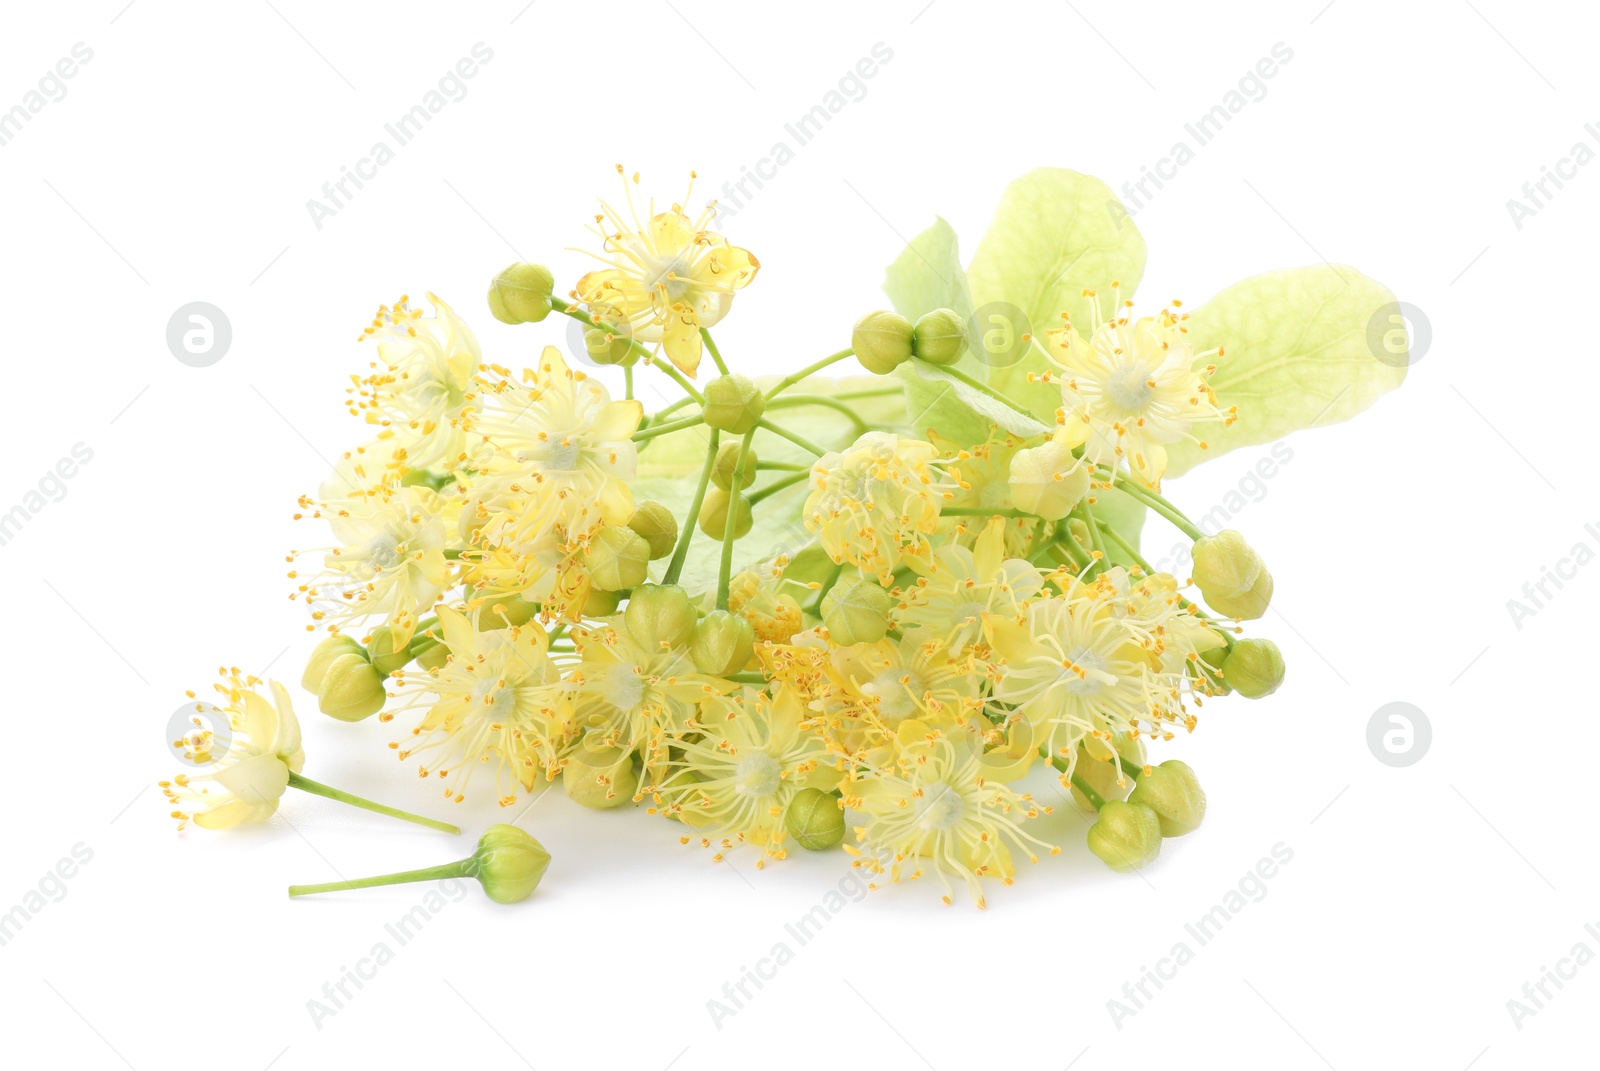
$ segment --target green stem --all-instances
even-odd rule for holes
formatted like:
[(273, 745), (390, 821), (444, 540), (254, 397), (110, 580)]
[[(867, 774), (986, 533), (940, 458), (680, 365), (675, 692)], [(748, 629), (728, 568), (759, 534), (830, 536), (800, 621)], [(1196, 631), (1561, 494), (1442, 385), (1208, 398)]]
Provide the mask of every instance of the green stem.
[(755, 467), (757, 471), (809, 472), (812, 466), (798, 463), (758, 461)]
[(941, 507), (940, 516), (995, 516), (1013, 518), (1035, 518), (1036, 514), (1017, 509), (1004, 509), (981, 507)]
[(838, 361), (853, 355), (853, 349), (848, 347), (809, 365), (783, 379), (765, 394), (769, 402), (779, 394), (810, 376)]
[[(1105, 798), (1079, 776), (1075, 773), (1070, 776), (1070, 781), (1073, 787), (1083, 794), (1097, 811), (1104, 807), (1107, 802)], [(1067, 773), (1067, 764), (1066, 759), (1058, 756), (1049, 756), (1051, 764), (1054, 768), (1063, 773)]]
[(841, 400), (852, 400), (866, 398), (879, 397), (903, 393), (904, 388), (900, 386), (878, 388), (868, 388), (839, 392), (831, 396)]
[(700, 332), (705, 348), (710, 354), (714, 363), (722, 375), (728, 375), (729, 371), (714, 341), (710, 332), (707, 328), (701, 327)]
[(703, 423), (703, 415), (697, 415), (662, 424), (654, 424), (633, 434), (632, 438), (634, 442), (646, 441), (655, 437), (695, 427)]
[(764, 418), (758, 422), (758, 427), (788, 440), (819, 457), (825, 455), (827, 451), (806, 439)]
[(767, 484), (747, 497), (748, 502), (753, 506), (764, 499), (797, 483), (809, 478), (810, 468), (796, 472)]
[[(729, 494), (728, 509), (725, 520), (719, 567), (717, 591), (717, 608), (727, 611), (733, 547), (736, 537), (740, 493), (736, 490)], [(743, 487), (746, 468), (755, 432), (754, 427), (743, 436), (730, 484), (735, 489)], [(749, 500), (752, 513), (756, 499), (754, 495)]]
[(1112, 484), (1117, 489), (1139, 501), (1162, 516), (1194, 541), (1204, 537), (1204, 533), (1184, 516), (1180, 510), (1159, 494), (1140, 485), (1133, 479), (1117, 480), (1118, 473), (1103, 466), (1095, 466), (1095, 474), (1103, 480)]
[(680, 530), (679, 539), (662, 582), (664, 584), (674, 584), (681, 573), (697, 523), (699, 514), (714, 467), (720, 433), (719, 429), (712, 429), (702, 473), (686, 519)]
[(817, 395), (789, 395), (772, 402), (767, 408), (775, 410), (785, 408), (812, 406), (831, 408), (845, 415), (853, 424), (858, 435), (869, 431), (869, 425), (856, 411), (842, 401), (829, 397)]
[(634, 396), (634, 386), (633, 367), (631, 365), (624, 367), (625, 400), (632, 400)]
[(459, 834), (461, 830), (457, 826), (420, 816), (353, 795), (309, 779), (297, 773), (290, 772), (288, 785), (315, 795), (345, 803), (359, 808), (397, 818), (451, 834)]
[(984, 394), (1030, 420), (1038, 420), (1028, 408), (965, 372), (953, 366), (935, 366), (940, 370), (960, 382)]
[(316, 884), (290, 886), (288, 892), (291, 897), (414, 882), (446, 879), (473, 875), (477, 866), (475, 856), (451, 863), (365, 878)]
[(760, 673), (734, 673), (725, 675), (722, 679), (731, 681), (736, 683), (753, 684), (765, 684), (769, 683), (768, 679)]
[(802, 613), (809, 613), (820, 618), (821, 610), (821, 603), (833, 586), (835, 586), (842, 574), (844, 566), (842, 562), (835, 565), (825, 582), (821, 586), (811, 604), (804, 609)]
[(613, 325), (596, 321), (586, 312), (557, 297), (551, 296), (551, 304), (553, 309), (584, 324), (604, 330), (616, 337), (627, 338), (631, 351), (638, 354), (646, 364), (657, 367), (676, 381), (696, 403), (703, 403), (703, 395), (668, 362), (657, 361), (652, 353), (623, 330)]

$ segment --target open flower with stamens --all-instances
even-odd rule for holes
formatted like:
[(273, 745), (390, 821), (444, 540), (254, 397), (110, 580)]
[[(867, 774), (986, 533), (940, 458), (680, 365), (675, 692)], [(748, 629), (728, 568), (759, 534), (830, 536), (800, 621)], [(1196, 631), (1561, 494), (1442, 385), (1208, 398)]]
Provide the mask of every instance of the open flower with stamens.
[(915, 722), (907, 722), (898, 730), (898, 752), (893, 762), (874, 766), (866, 775), (841, 784), (846, 807), (863, 816), (865, 824), (855, 827), (857, 866), (895, 881), (920, 878), (929, 866), (945, 887), (944, 903), (951, 903), (951, 875), (963, 881), (980, 909), (987, 905), (979, 879), (993, 876), (1010, 885), (1015, 873), (1011, 851), (1016, 848), (1037, 863), (1039, 849), (1055, 855), (1060, 850), (1022, 830), (1022, 821), (1050, 811), (1008, 785), (987, 779), (981, 762), (982, 744), (976, 733), (960, 730), (946, 732)]
[(230, 737), (225, 753), (212, 762), (213, 732), (202, 728), (180, 741), (189, 760), (207, 767), (205, 774), (180, 774), (160, 785), (182, 830), (190, 822), (207, 829), (225, 829), (244, 823), (263, 822), (274, 814), (292, 773), (300, 773), (305, 759), (300, 730), (287, 691), (276, 681), (269, 682), (270, 702), (256, 690), (263, 682), (254, 677), (243, 677), (237, 668), (223, 671), (223, 682), (214, 686), (223, 699), (220, 711), (229, 717)]
[[(1087, 734), (1106, 739), (1118, 734), (1171, 736), (1170, 723), (1193, 729), (1194, 717), (1185, 707), (1185, 699), (1197, 689), (1191, 666), (1206, 642), (1194, 628), (1197, 618), (1180, 604), (1174, 586), (1151, 577), (1133, 584), (1119, 567), (1089, 582), (1069, 581), (1064, 593), (1035, 600), (1027, 606), (1020, 621), (997, 622), (994, 627), (993, 700), (1011, 707), (1035, 729), (1035, 737), (1052, 756), (1073, 764), (1077, 746)], [(1211, 632), (1215, 645), (1222, 639)]]
[(820, 727), (838, 750), (859, 757), (891, 741), (901, 725), (910, 720), (938, 728), (953, 728), (974, 723), (983, 704), (980, 695), (980, 676), (970, 656), (952, 654), (942, 641), (913, 630), (899, 638), (830, 649), (811, 707), (820, 715)]
[(442, 605), (438, 608), (439, 628), (449, 654), (442, 667), (416, 673), (401, 671), (396, 695), (402, 705), (380, 716), (385, 721), (408, 709), (425, 705), (426, 711), (407, 743), (390, 743), (402, 761), (422, 756), (418, 776), (446, 779), (445, 795), (461, 802), (477, 767), (493, 764), (501, 806), (515, 802), (513, 782), (530, 791), (541, 771), (552, 780), (573, 737), (572, 703), (560, 683), (561, 672), (549, 656), (548, 634), (536, 623), (480, 630), (480, 625), (493, 624)]
[(623, 525), (631, 518), (635, 506), (627, 484), (636, 476), (637, 451), (631, 439), (644, 414), (637, 400), (613, 401), (603, 384), (567, 366), (558, 348), (545, 347), (536, 370), (524, 371), (524, 383), (515, 382), (509, 370), (496, 366), (480, 381), (479, 408), (467, 415), (469, 464), (476, 470), (471, 491), (486, 522), (479, 528), (484, 546), (535, 542), (555, 528), (563, 529), (570, 549), (604, 524)]
[(405, 295), (392, 307), (382, 305), (361, 338), (376, 338), (377, 357), (368, 376), (356, 379), (349, 403), (351, 412), (384, 429), (379, 435), (396, 435), (403, 441), (412, 467), (447, 471), (457, 464), (464, 439), (460, 418), (472, 399), (473, 379), (482, 355), (472, 331), (444, 302), (429, 292), (428, 299), (435, 307), (435, 316), (425, 317), (420, 309), (412, 309)]
[(403, 649), (413, 636), (420, 612), (429, 609), (450, 584), (451, 566), (445, 552), (450, 549), (456, 525), (457, 500), (422, 486), (392, 487), (382, 496), (364, 496), (325, 503), (314, 509), (312, 517), (326, 517), (343, 545), (325, 550), (322, 571), (300, 585), (297, 592), (312, 609), (313, 629), (321, 623), (333, 633), (374, 616), (384, 616), (391, 631), (394, 652)]
[(908, 559), (927, 560), (931, 554), (929, 535), (937, 530), (941, 505), (956, 489), (932, 443), (884, 432), (867, 432), (843, 452), (830, 451), (815, 462), (810, 473), (810, 494), (803, 508), (807, 529), (818, 534), (821, 543), (833, 562), (849, 562), (888, 585), (895, 569)]
[(919, 628), (954, 656), (990, 639), (992, 620), (1017, 618), (1026, 603), (1040, 593), (1044, 585), (1039, 569), (1023, 559), (1005, 557), (1007, 525), (1004, 518), (992, 518), (970, 548), (954, 541), (936, 549), (924, 575), (906, 589), (899, 605), (890, 615), (901, 628)]
[(1213, 366), (1195, 370), (1195, 362), (1222, 355), (1220, 348), (1196, 355), (1187, 337), (1186, 315), (1169, 306), (1153, 316), (1134, 319), (1123, 314), (1101, 322), (1098, 303), (1091, 303), (1096, 320), (1087, 338), (1073, 324), (1049, 333), (1046, 354), (1057, 369), (1064, 402), (1055, 439), (1071, 448), (1082, 446), (1086, 460), (1115, 469), (1124, 460), (1143, 482), (1157, 488), (1168, 464), (1165, 445), (1186, 439), (1205, 445), (1192, 431), (1198, 425), (1213, 423), (1225, 426), (1235, 420), (1235, 406), (1221, 409), (1206, 378)]
[(701, 702), (735, 690), (734, 683), (699, 673), (685, 644), (648, 646), (622, 628), (620, 616), (597, 626), (573, 629), (579, 662), (567, 675), (563, 685), (571, 691), (578, 726), (593, 747), (637, 751), (643, 759), (647, 781), (663, 773), (673, 738), (687, 731), (688, 724)]
[(700, 833), (702, 846), (717, 846), (718, 854), (740, 843), (765, 848), (765, 856), (784, 857), (784, 812), (794, 795), (803, 788), (832, 789), (841, 777), (821, 737), (804, 729), (806, 711), (798, 694), (784, 687), (775, 697), (749, 690), (744, 697), (719, 696), (704, 701), (691, 726), (696, 732), (673, 747), (674, 757), (657, 795), (660, 812), (679, 819)]
[[(659, 343), (673, 364), (693, 378), (703, 353), (700, 329), (714, 325), (727, 313), (735, 292), (753, 280), (760, 266), (754, 255), (707, 229), (715, 214), (714, 202), (693, 218), (681, 203), (657, 214), (652, 198), (641, 220), (628, 179), (624, 179), (628, 218), (602, 201), (594, 230), (601, 239), (604, 255), (597, 257), (611, 266), (584, 275), (577, 283), (576, 296), (589, 307), (596, 320), (623, 328), (638, 341)], [(692, 199), (693, 175), (684, 205)], [(636, 186), (640, 180), (636, 172), (630, 182)]]

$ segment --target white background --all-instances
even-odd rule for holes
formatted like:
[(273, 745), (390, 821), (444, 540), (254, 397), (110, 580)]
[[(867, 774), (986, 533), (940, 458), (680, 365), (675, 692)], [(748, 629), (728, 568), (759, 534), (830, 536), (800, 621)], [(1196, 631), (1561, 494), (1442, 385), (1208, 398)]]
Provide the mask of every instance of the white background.
[[(279, 1068), (361, 1066), (728, 1068), (751, 1066), (1493, 1068), (1590, 1065), (1600, 966), (1585, 967), (1519, 1029), (1506, 1005), (1600, 923), (1592, 817), (1594, 600), (1600, 567), (1585, 567), (1518, 629), (1505, 604), (1594, 533), (1594, 258), (1600, 167), (1584, 168), (1519, 228), (1505, 202), (1594, 135), (1594, 22), (1578, 4), (1333, 1), (1226, 4), (880, 3), (352, 4), (109, 2), (9, 7), (0, 46), (0, 108), (9, 108), (80, 41), (94, 57), (0, 152), (7, 380), (0, 513), (81, 442), (94, 458), (4, 547), (8, 799), (0, 910), (21, 901), (76, 844), (93, 857), (0, 951), (1, 1050), (10, 1066)], [(1279, 594), (1260, 630), (1283, 646), (1292, 675), (1269, 701), (1208, 704), (1198, 731), (1162, 753), (1195, 765), (1211, 798), (1207, 823), (1140, 876), (1113, 875), (1083, 849), (1083, 821), (1064, 807), (1040, 827), (1066, 848), (976, 911), (919, 882), (852, 903), (719, 1030), (706, 1010), (847, 872), (837, 852), (756, 870), (747, 855), (718, 864), (643, 812), (586, 813), (556, 793), (519, 819), (555, 856), (537, 896), (509, 909), (472, 895), (450, 905), (320, 1027), (306, 1008), (426, 895), (420, 885), (290, 903), (283, 886), (416, 866), (466, 855), (472, 837), (450, 839), (301, 795), (263, 828), (176, 835), (153, 782), (175, 770), (163, 731), (185, 688), (207, 688), (220, 663), (295, 681), (312, 642), (284, 577), (286, 549), (318, 541), (289, 515), (363, 428), (343, 412), (343, 387), (369, 357), (353, 340), (378, 302), (433, 289), (470, 319), (492, 360), (515, 364), (562, 328), (500, 326), (482, 306), (486, 279), (512, 259), (545, 260), (570, 287), (596, 196), (614, 197), (619, 159), (669, 202), (697, 167), (706, 196), (756, 162), (879, 41), (893, 59), (725, 228), (764, 265), (717, 334), (744, 370), (782, 371), (839, 347), (906, 239), (943, 213), (972, 250), (1006, 181), (1043, 163), (1134, 181), (1280, 41), (1294, 58), (1136, 217), (1151, 250), (1143, 297), (1199, 302), (1239, 277), (1322, 259), (1355, 265), (1425, 312), (1433, 338), (1405, 385), (1352, 423), (1291, 437), (1292, 457), (1236, 521), (1271, 564)], [(331, 723), (298, 688), (312, 777), (435, 814), (445, 806), (384, 748), (391, 728)], [(427, 128), (319, 230), (305, 208), (480, 41), (494, 57)], [(1107, 1007), (1281, 841), (1294, 859), (1137, 1014), (1116, 1024)], [(168, 316), (197, 299), (225, 310), (234, 341), (213, 367), (180, 365), (164, 343)], [(1434, 743), (1413, 767), (1383, 766), (1365, 743), (1372, 711), (1403, 699), (1427, 712)], [(1196, 515), (1244, 479), (1264, 448), (1228, 455), (1168, 487)], [(452, 811), (469, 831), (506, 816), (486, 802)], [(1151, 522), (1145, 547), (1159, 556), (1174, 535)]]

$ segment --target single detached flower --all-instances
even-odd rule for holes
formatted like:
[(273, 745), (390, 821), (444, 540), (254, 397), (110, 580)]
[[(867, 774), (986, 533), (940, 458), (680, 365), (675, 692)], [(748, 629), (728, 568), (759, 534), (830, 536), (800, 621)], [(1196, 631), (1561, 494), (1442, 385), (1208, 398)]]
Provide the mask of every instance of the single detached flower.
[(539, 841), (518, 827), (506, 824), (495, 824), (485, 831), (472, 855), (451, 863), (368, 878), (309, 885), (290, 886), (288, 892), (291, 897), (424, 881), (475, 877), (490, 900), (505, 904), (520, 902), (532, 894), (547, 870), (551, 857)]
[[(751, 283), (761, 265), (752, 254), (706, 228), (715, 214), (714, 203), (692, 218), (680, 203), (658, 214), (652, 199), (641, 220), (628, 179), (624, 179), (627, 218), (603, 201), (596, 228), (605, 255), (598, 257), (610, 266), (584, 275), (576, 285), (577, 298), (590, 307), (596, 320), (623, 328), (639, 341), (659, 343), (673, 364), (693, 378), (702, 356), (701, 329), (715, 325), (727, 313), (736, 291)], [(692, 198), (692, 181), (684, 203)], [(630, 182), (638, 186), (637, 172)]]

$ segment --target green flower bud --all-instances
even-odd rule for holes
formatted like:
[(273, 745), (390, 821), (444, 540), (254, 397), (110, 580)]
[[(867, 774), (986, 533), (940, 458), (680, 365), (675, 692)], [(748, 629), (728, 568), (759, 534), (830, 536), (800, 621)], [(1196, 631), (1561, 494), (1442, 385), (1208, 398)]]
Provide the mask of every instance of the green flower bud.
[(1162, 837), (1160, 817), (1148, 805), (1112, 800), (1101, 808), (1097, 819), (1088, 831), (1087, 840), (1090, 850), (1113, 870), (1124, 872), (1135, 870), (1154, 860), (1159, 855)]
[(678, 523), (672, 512), (660, 502), (647, 500), (637, 504), (634, 515), (628, 524), (629, 528), (645, 539), (649, 546), (651, 560), (656, 560), (670, 555), (674, 549), (679, 533)]
[(616, 365), (630, 368), (637, 362), (638, 353), (629, 337), (618, 335), (601, 328), (588, 328), (583, 335), (585, 349), (590, 359), (597, 365)]
[(1192, 769), (1180, 760), (1167, 760), (1154, 768), (1150, 774), (1139, 777), (1135, 788), (1128, 798), (1128, 803), (1145, 805), (1157, 814), (1162, 836), (1177, 837), (1191, 832), (1202, 823), (1206, 806), (1206, 798)]
[(949, 309), (936, 309), (919, 318), (913, 329), (913, 350), (916, 357), (931, 364), (944, 365), (956, 363), (967, 349), (967, 342), (964, 323), (957, 313)]
[(650, 546), (642, 536), (627, 527), (606, 526), (593, 533), (582, 552), (582, 560), (593, 585), (604, 590), (619, 591), (632, 588), (644, 582), (650, 558)]
[(634, 588), (624, 613), (624, 625), (629, 635), (647, 650), (654, 650), (663, 644), (675, 648), (689, 643), (693, 638), (698, 615), (686, 591), (677, 585), (662, 585), (648, 584)]
[(801, 847), (813, 851), (829, 850), (842, 842), (845, 826), (845, 817), (838, 798), (831, 793), (815, 788), (806, 788), (798, 792), (789, 803), (784, 816), (785, 827)]
[(426, 670), (441, 669), (446, 663), (450, 654), (449, 648), (443, 642), (437, 642), (418, 653), (416, 658), (417, 664)]
[(1215, 598), (1227, 598), (1245, 593), (1255, 584), (1263, 567), (1262, 558), (1246, 543), (1239, 531), (1227, 529), (1214, 536), (1199, 538), (1193, 545), (1192, 577), (1209, 604)]
[(742, 671), (753, 655), (754, 629), (747, 619), (724, 610), (713, 610), (705, 615), (696, 625), (690, 653), (696, 667), (701, 672), (718, 676)]
[(340, 654), (329, 664), (317, 691), (319, 708), (323, 713), (342, 721), (357, 722), (381, 710), (387, 698), (384, 686), (385, 677), (370, 663), (363, 652)]
[(541, 265), (518, 263), (505, 268), (493, 281), (488, 294), (488, 305), (495, 318), (507, 324), (542, 321), (552, 309), (553, 276), (550, 270)]
[(704, 402), (703, 415), (707, 426), (742, 436), (756, 426), (764, 413), (766, 404), (765, 396), (748, 377), (737, 373), (731, 373), (709, 380), (703, 391)]
[(408, 664), (412, 658), (408, 645), (402, 646), (396, 652), (393, 632), (388, 626), (381, 625), (374, 628), (369, 636), (363, 653), (380, 675), (384, 677)]
[(498, 903), (515, 903), (527, 898), (539, 884), (548, 867), (551, 857), (538, 840), (518, 827), (506, 824), (497, 824), (489, 827), (481, 837), (473, 857), (473, 873), (490, 899)]
[[(712, 472), (712, 481), (716, 487), (724, 491), (732, 491), (735, 473), (742, 448), (742, 440), (724, 440), (719, 446)], [(747, 454), (740, 489), (748, 488), (756, 479), (757, 456), (753, 448)]]
[(563, 788), (567, 796), (578, 804), (593, 809), (611, 809), (631, 802), (638, 789), (638, 776), (631, 752), (615, 747), (589, 749), (582, 742), (569, 758), (563, 770)]
[(909, 320), (892, 311), (879, 310), (867, 313), (856, 323), (852, 332), (852, 348), (857, 361), (869, 371), (881, 375), (889, 374), (898, 365), (911, 358), (913, 351), (913, 326)]
[(823, 622), (832, 641), (842, 646), (875, 642), (885, 635), (889, 626), (888, 614), (893, 602), (889, 594), (873, 579), (853, 571), (842, 575), (823, 598), (821, 607)]
[(583, 615), (589, 617), (604, 617), (615, 613), (617, 608), (621, 601), (622, 593), (592, 587), (586, 596), (582, 611)]
[(306, 691), (316, 695), (320, 690), (321, 683), (332, 661), (342, 655), (355, 653), (364, 655), (364, 649), (360, 643), (350, 636), (341, 633), (330, 635), (320, 642), (309, 659), (303, 673), (301, 684)]
[(1263, 565), (1255, 581), (1247, 591), (1233, 596), (1206, 596), (1206, 602), (1222, 616), (1244, 620), (1253, 620), (1262, 617), (1270, 602), (1273, 592), (1273, 578)]
[(1220, 665), (1225, 683), (1244, 697), (1255, 699), (1272, 694), (1283, 681), (1285, 674), (1285, 663), (1279, 648), (1270, 640), (1254, 638), (1236, 641)]
[(529, 601), (519, 594), (511, 594), (492, 599), (484, 603), (478, 622), (479, 631), (490, 631), (524, 624), (533, 618), (538, 610), (537, 604)]
[(718, 488), (711, 488), (706, 491), (698, 521), (701, 531), (712, 538), (720, 541), (724, 538), (730, 501), (735, 502), (736, 517), (733, 539), (741, 538), (750, 531), (753, 521), (750, 501), (741, 494), (731, 499), (728, 492)]

